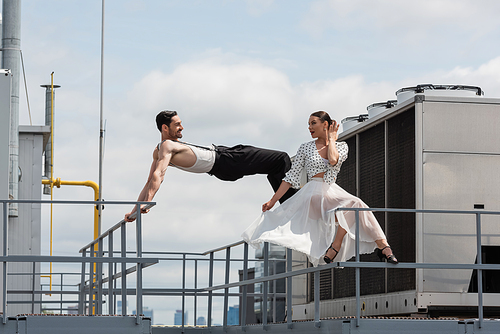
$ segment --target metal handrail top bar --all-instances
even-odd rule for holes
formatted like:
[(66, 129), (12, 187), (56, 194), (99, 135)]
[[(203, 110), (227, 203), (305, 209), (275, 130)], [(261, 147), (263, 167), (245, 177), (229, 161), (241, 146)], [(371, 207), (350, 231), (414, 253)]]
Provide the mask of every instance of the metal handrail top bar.
[(208, 291), (212, 291), (243, 286), (252, 284), (265, 282), (316, 272), (335, 267), (350, 267), (354, 268), (358, 267), (363, 268), (384, 268), (417, 269), (470, 269), (493, 270), (500, 270), (500, 264), (459, 264), (425, 263), (404, 263), (400, 262), (396, 265), (392, 264), (375, 262), (359, 262), (351, 261), (349, 262), (336, 262), (325, 265), (276, 274), (252, 279), (244, 281), (240, 281), (226, 284), (209, 287), (205, 287), (204, 290)]
[(50, 203), (57, 204), (101, 204), (106, 205), (104, 204), (119, 205), (123, 204), (126, 205), (149, 204), (156, 205), (156, 202), (134, 201), (93, 201), (71, 200), (36, 200), (16, 199), (18, 200), (11, 199), (7, 200), (3, 199), (0, 199), (0, 203), (32, 203), (41, 204), (45, 203), (50, 204)]
[(242, 240), (243, 241), (235, 242), (235, 243), (224, 246), (211, 250), (207, 251), (203, 253), (202, 254), (202, 255), (206, 255), (212, 253), (212, 252), (216, 252), (227, 249), (228, 248), (234, 247), (244, 243), (246, 242)]
[(62, 275), (70, 275), (79, 276), (82, 274), (79, 272), (51, 272), (53, 273), (47, 272), (33, 272), (35, 273), (29, 272), (10, 272), (6, 274), (9, 275), (14, 275), (16, 276), (21, 275), (25, 275), (32, 276), (33, 274), (38, 275), (55, 275), (53, 276)]
[[(128, 223), (123, 219), (111, 227), (95, 239), (79, 250), (79, 253), (81, 253), (87, 249), (90, 248), (100, 240), (109, 235), (109, 233), (114, 231), (121, 227), (122, 223)], [(145, 206), (145, 209), (149, 209), (153, 207), (153, 206), (157, 204), (153, 202), (144, 202), (146, 203), (150, 203)], [(132, 218), (136, 218), (138, 212), (134, 212), (130, 217)], [(134, 204), (141, 204), (141, 202), (137, 202)], [(108, 202), (105, 203), (108, 204)]]
[[(147, 254), (160, 256), (161, 255), (173, 255), (184, 256), (182, 255), (191, 256), (203, 256), (210, 253), (179, 252), (172, 252), (150, 251), (143, 251), (142, 254)], [(205, 257), (201, 258), (195, 258), (191, 257), (184, 259), (181, 257), (176, 258), (172, 257), (158, 257), (160, 261), (167, 260), (177, 260), (184, 261), (182, 260), (193, 261), (210, 261), (210, 259)], [(281, 262), (285, 262), (286, 259), (269, 258), (269, 261)], [(232, 258), (230, 262), (239, 262), (244, 261), (244, 259), (236, 258)], [(249, 261), (256, 262), (263, 262), (265, 259), (259, 259), (249, 259)], [(213, 261), (226, 261), (226, 258), (214, 258)], [(136, 251), (127, 251), (126, 254), (136, 254)], [(114, 251), (112, 253), (121, 254), (121, 251)], [(246, 241), (242, 241), (234, 244), (238, 244), (243, 243)], [(102, 253), (108, 253), (107, 250)]]
[(84, 257), (76, 256), (78, 257), (64, 256), (43, 256), (21, 255), (9, 255), (7, 256), (0, 256), (0, 262), (35, 262), (39, 263), (50, 262), (58, 262), (81, 263), (158, 263), (160, 259), (156, 258), (147, 258), (115, 257)]
[(391, 212), (396, 212), (419, 213), (442, 213), (459, 214), (463, 214), (500, 215), (500, 211), (487, 211), (482, 209), (468, 210), (452, 210), (430, 209), (409, 209), (387, 208), (343, 208), (335, 208), (326, 212), (341, 211), (368, 211)]

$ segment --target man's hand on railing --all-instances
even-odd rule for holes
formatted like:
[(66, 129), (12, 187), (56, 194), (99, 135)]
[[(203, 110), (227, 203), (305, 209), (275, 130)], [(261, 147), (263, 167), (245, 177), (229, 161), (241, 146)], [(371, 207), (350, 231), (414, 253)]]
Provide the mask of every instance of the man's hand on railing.
[[(132, 222), (136, 220), (137, 216), (136, 207), (134, 207), (134, 209), (129, 213), (125, 214), (124, 220), (128, 222)], [(143, 205), (145, 204), (141, 205), (141, 213), (144, 214), (148, 213), (150, 209), (153, 205)]]

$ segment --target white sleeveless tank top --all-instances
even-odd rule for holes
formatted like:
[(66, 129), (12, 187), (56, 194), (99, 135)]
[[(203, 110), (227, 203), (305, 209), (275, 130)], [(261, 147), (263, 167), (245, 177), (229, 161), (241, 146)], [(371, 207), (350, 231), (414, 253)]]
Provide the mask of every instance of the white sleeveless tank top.
[[(185, 167), (177, 166), (171, 163), (170, 165), (184, 171), (195, 173), (205, 173), (209, 172), (212, 168), (215, 162), (215, 158), (216, 154), (215, 149), (213, 146), (210, 148), (205, 148), (182, 142), (178, 142), (188, 146), (192, 150), (196, 157), (196, 161), (193, 166), (189, 167)], [(158, 146), (158, 150), (161, 144), (161, 142)]]

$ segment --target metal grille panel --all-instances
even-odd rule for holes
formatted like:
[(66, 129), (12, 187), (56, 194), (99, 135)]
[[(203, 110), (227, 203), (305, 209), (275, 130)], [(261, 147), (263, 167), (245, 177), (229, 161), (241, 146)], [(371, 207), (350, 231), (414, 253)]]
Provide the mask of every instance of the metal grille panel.
[[(415, 108), (410, 109), (388, 120), (388, 208), (415, 208), (415, 132)], [(388, 213), (387, 234), (388, 240), (399, 261), (408, 262), (415, 262), (415, 240), (416, 236), (415, 223), (415, 214), (409, 213)], [(388, 270), (388, 292), (411, 290), (416, 288), (416, 274), (415, 269)]]
[[(359, 185), (359, 197), (370, 207), (377, 207), (382, 208), (386, 206), (385, 201), (385, 124), (382, 123), (359, 134), (359, 176), (360, 180)], [(385, 269), (361, 268), (361, 295), (385, 293)], [(385, 212), (373, 212), (383, 230), (385, 231)], [(364, 255), (363, 254), (362, 261), (378, 261), (378, 257), (373, 253)]]

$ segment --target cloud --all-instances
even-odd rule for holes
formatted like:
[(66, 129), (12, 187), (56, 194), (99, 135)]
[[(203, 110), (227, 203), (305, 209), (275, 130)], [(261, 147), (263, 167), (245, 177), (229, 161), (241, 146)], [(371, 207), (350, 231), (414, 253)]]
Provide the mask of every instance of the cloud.
[[(451, 27), (455, 30), (468, 34), (485, 33), (498, 26), (494, 17), (495, 13), (500, 9), (500, 4), (495, 1), (484, 1), (479, 5), (474, 1), (462, 1), (458, 3), (452, 0), (428, 0), (416, 2), (406, 2), (391, 0), (375, 1), (353, 1), (331, 0), (321, 0), (312, 2), (309, 10), (304, 17), (301, 23), (301, 27), (313, 35), (318, 36), (328, 29), (333, 29), (344, 32), (362, 29), (366, 31), (374, 30), (387, 32), (396, 35), (438, 37), (443, 35), (431, 33), (446, 27)], [(465, 22), (475, 23), (473, 25), (463, 24)], [(483, 21), (487, 23), (486, 27), (481, 25)]]
[(246, 0), (246, 5), (247, 11), (251, 16), (258, 17), (269, 11), (272, 6), (274, 2), (274, 0)]

